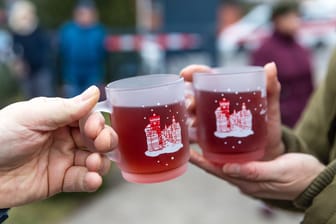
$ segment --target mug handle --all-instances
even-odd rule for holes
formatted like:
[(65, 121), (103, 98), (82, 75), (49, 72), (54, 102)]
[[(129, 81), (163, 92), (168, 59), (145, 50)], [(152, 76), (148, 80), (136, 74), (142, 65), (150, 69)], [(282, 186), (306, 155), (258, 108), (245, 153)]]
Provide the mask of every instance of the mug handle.
[[(91, 112), (91, 113), (96, 112), (104, 112), (108, 113), (112, 115), (113, 113), (112, 107), (106, 99), (105, 101), (99, 102), (97, 104), (93, 109)], [(119, 149), (115, 149), (114, 151), (106, 153), (107, 157), (112, 161), (118, 163), (120, 162), (120, 153)]]

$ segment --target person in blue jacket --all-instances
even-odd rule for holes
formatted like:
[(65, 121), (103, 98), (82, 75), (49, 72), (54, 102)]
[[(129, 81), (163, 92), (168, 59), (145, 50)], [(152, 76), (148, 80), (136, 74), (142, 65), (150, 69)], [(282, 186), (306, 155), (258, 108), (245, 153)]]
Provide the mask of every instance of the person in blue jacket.
[(97, 11), (94, 2), (90, 0), (80, 0), (77, 4), (74, 10), (74, 19), (63, 26), (60, 31), (60, 54), (61, 54), (63, 78), (65, 95), (68, 97), (73, 97), (81, 92), (91, 85), (101, 86), (103, 82), (103, 69), (106, 56), (104, 45), (106, 32), (103, 26), (99, 23)]

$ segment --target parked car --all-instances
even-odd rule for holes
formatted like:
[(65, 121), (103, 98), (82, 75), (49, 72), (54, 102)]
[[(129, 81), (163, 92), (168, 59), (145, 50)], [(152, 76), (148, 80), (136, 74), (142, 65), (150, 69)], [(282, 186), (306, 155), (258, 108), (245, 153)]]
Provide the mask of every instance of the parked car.
[(336, 1), (320, 0), (318, 1), (306, 1), (301, 4), (302, 24), (301, 28), (299, 32), (299, 39), (302, 44), (308, 47), (314, 47), (327, 46), (325, 47), (333, 46), (336, 42)]
[[(230, 26), (221, 33), (218, 38), (218, 49), (222, 57), (230, 57), (241, 51), (249, 51), (258, 47), (264, 38), (268, 37), (271, 33), (272, 28), (271, 26), (270, 19), (272, 11), (272, 6), (268, 4), (261, 4), (256, 6), (238, 22)], [(305, 47), (313, 48), (323, 46), (333, 46), (336, 42), (336, 2), (332, 1), (324, 1), (320, 0), (318, 1), (309, 1), (305, 2), (300, 5), (300, 10), (302, 18), (302, 23), (298, 35), (298, 39)]]

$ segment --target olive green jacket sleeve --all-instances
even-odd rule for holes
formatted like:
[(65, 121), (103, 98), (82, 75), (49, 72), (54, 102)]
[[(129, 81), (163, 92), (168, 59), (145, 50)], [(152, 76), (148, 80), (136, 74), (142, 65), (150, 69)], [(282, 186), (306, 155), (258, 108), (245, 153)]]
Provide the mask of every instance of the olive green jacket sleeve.
[(334, 53), (328, 69), (327, 77), (315, 93), (310, 102), (302, 118), (294, 131), (283, 127), (283, 139), (287, 152), (300, 152), (310, 154), (319, 159), (322, 163), (326, 165), (326, 169), (316, 178), (294, 202), (294, 205), (298, 208), (305, 210), (305, 217), (303, 223), (307, 224), (312, 223), (316, 224), (323, 223), (336, 223), (336, 161), (333, 160), (336, 158), (336, 147), (333, 142), (335, 135), (333, 131), (335, 125), (336, 111), (336, 53)]

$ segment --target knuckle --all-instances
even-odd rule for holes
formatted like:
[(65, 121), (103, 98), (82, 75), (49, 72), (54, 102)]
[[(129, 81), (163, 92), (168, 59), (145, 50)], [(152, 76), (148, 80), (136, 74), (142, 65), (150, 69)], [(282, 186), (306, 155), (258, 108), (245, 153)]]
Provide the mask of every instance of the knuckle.
[(111, 136), (112, 134), (111, 141), (111, 148), (115, 148), (117, 147), (119, 142), (119, 138), (115, 131), (111, 128), (110, 131), (111, 129)]
[(257, 180), (258, 179), (260, 175), (256, 167), (254, 166), (249, 166), (247, 167), (246, 168), (246, 172), (245, 170), (246, 174), (245, 175), (247, 179), (253, 180)]
[(279, 92), (281, 92), (282, 87), (280, 82), (278, 81), (277, 80), (277, 85), (276, 90)]
[(69, 110), (71, 107), (71, 105), (68, 100), (59, 98), (55, 98), (56, 103), (58, 103), (60, 107), (61, 107), (69, 111)]
[(55, 98), (56, 104), (59, 104), (59, 108), (60, 106), (67, 116), (69, 116), (73, 121), (76, 117), (77, 111), (73, 108), (75, 108), (74, 105), (76, 106), (77, 105), (72, 103), (67, 99)]
[(34, 97), (36, 98), (31, 98), (33, 99), (29, 100), (29, 102), (34, 103), (38, 103), (38, 104), (42, 103), (46, 103), (47, 102), (47, 98), (45, 97)]

